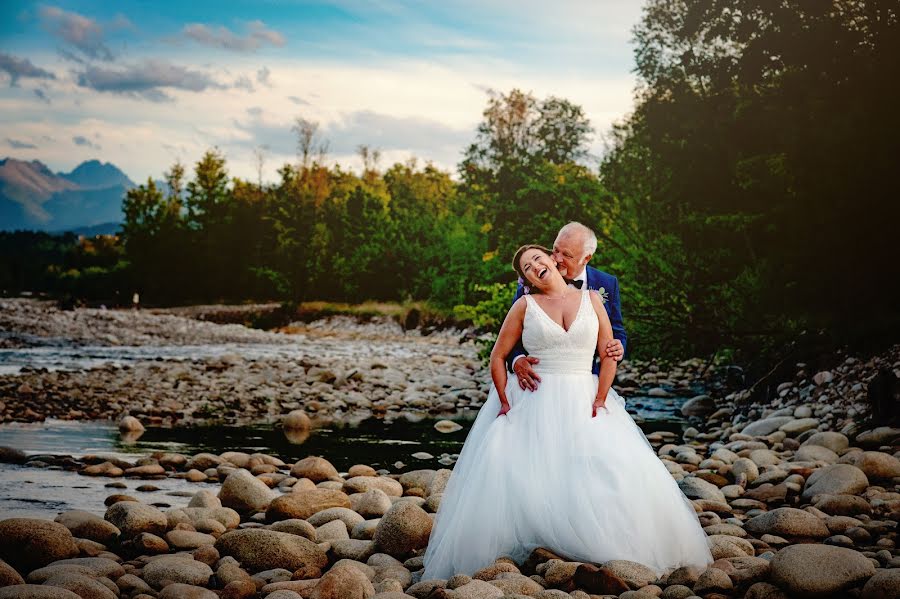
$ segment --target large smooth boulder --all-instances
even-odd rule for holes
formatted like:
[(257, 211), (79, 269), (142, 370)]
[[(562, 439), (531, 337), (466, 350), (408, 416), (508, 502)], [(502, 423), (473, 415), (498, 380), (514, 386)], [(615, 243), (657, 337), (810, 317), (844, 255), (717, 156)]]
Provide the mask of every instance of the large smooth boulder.
[(755, 517), (746, 522), (745, 529), (757, 536), (767, 534), (779, 536), (792, 537), (814, 538), (819, 539), (827, 537), (831, 534), (823, 520), (816, 516), (806, 511), (798, 509), (785, 507), (775, 509)]
[(896, 443), (900, 438), (900, 428), (888, 427), (879, 427), (872, 430), (863, 432), (857, 435), (855, 439), (856, 444), (862, 447), (877, 447), (883, 445), (890, 445)]
[[(118, 593), (114, 593), (109, 587), (99, 580), (93, 577), (83, 574), (63, 572), (48, 579), (42, 584), (46, 586), (55, 587), (70, 590), (83, 598), (92, 599), (118, 599)], [(111, 580), (106, 582), (111, 584)]]
[(488, 581), (493, 585), (500, 589), (506, 595), (519, 595), (532, 596), (543, 590), (543, 587), (529, 577), (519, 574), (507, 574), (502, 577)]
[(875, 568), (870, 560), (859, 552), (847, 548), (816, 544), (800, 544), (786, 547), (777, 553), (771, 562), (770, 574), (772, 582), (788, 592), (789, 596), (806, 597), (825, 597), (839, 593), (865, 581), (875, 574)]
[(677, 483), (682, 491), (688, 498), (695, 499), (706, 499), (716, 501), (723, 503), (727, 503), (725, 496), (717, 486), (701, 478), (693, 476), (687, 476)]
[(817, 509), (827, 514), (837, 516), (855, 516), (861, 514), (870, 514), (872, 511), (872, 506), (862, 497), (854, 495), (819, 495), (819, 501), (813, 506)]
[(795, 419), (791, 416), (778, 416), (752, 422), (747, 425), (741, 430), (741, 434), (752, 436), (766, 436), (776, 431), (782, 426)]
[(755, 462), (745, 457), (738, 457), (732, 464), (732, 474), (736, 481), (742, 474), (746, 479), (747, 483), (751, 483), (759, 477), (759, 469)]
[(21, 573), (26, 573), (58, 560), (79, 556), (79, 550), (70, 531), (61, 524), (47, 520), (24, 518), (14, 518), (0, 521), (0, 557)]
[(624, 560), (611, 560), (603, 564), (603, 568), (607, 570), (613, 575), (625, 582), (632, 589), (639, 589), (649, 584), (657, 578), (656, 573), (649, 567), (634, 561)]
[(896, 477), (900, 477), (900, 461), (892, 455), (883, 452), (873, 451), (866, 451), (856, 455), (853, 465), (860, 469), (870, 480), (888, 480)]
[(825, 462), (829, 464), (833, 464), (837, 462), (839, 458), (838, 454), (826, 447), (819, 445), (802, 445), (794, 454), (793, 461), (818, 462)]
[(900, 595), (900, 569), (879, 569), (875, 575), (870, 578), (863, 587), (860, 599), (897, 599)]
[(802, 447), (813, 445), (824, 447), (837, 454), (849, 446), (849, 440), (845, 434), (832, 431), (822, 431), (813, 434), (802, 443)]
[(315, 527), (305, 520), (299, 519), (280, 520), (266, 527), (271, 530), (288, 533), (304, 537), (314, 542), (317, 542)]
[(287, 430), (292, 431), (308, 431), (312, 426), (312, 422), (308, 415), (302, 410), (293, 410), (282, 418), (282, 427)]
[(869, 484), (867, 477), (858, 467), (848, 464), (833, 464), (815, 471), (808, 478), (802, 494), (802, 499), (808, 501), (817, 495), (824, 494), (858, 494), (865, 490)]
[(316, 483), (331, 480), (342, 480), (336, 468), (327, 460), (320, 457), (311, 456), (298, 461), (291, 467), (291, 476), (298, 479), (307, 478)]
[(819, 424), (819, 420), (815, 418), (800, 418), (791, 421), (779, 427), (779, 431), (786, 433), (789, 436), (795, 436), (803, 432), (816, 428)]
[(707, 537), (707, 543), (714, 560), (736, 557), (755, 556), (755, 550), (752, 544), (745, 539), (728, 535), (711, 535)]
[(205, 587), (213, 573), (212, 569), (205, 563), (179, 555), (165, 555), (154, 559), (143, 567), (142, 579), (155, 589), (161, 589), (165, 581)]
[(122, 417), (118, 424), (118, 427), (121, 432), (144, 432), (145, 428), (141, 422), (136, 418), (127, 414), (126, 416)]
[(400, 476), (399, 481), (404, 489), (419, 488), (423, 490), (427, 489), (436, 474), (436, 471), (432, 469), (422, 469), (406, 472)]
[(717, 409), (715, 401), (707, 395), (699, 395), (685, 401), (680, 408), (682, 415), (686, 417), (695, 416), (702, 417), (713, 413)]
[(215, 493), (208, 489), (202, 489), (194, 494), (188, 504), (188, 507), (195, 508), (221, 508), (222, 506), (221, 502)]
[(21, 575), (10, 565), (4, 561), (0, 559), (0, 588), (13, 585), (20, 585), (25, 583), (25, 582)]
[(165, 538), (170, 547), (177, 550), (192, 550), (205, 545), (213, 545), (216, 539), (213, 535), (192, 531), (177, 529), (167, 532)]
[(32, 571), (28, 577), (28, 582), (42, 583), (61, 572), (77, 572), (97, 578), (104, 577), (114, 580), (124, 575), (125, 571), (119, 563), (111, 559), (99, 557), (89, 557), (85, 558), (73, 558), (56, 561), (42, 568)]
[(341, 564), (334, 567), (321, 577), (319, 582), (309, 595), (310, 599), (367, 599), (375, 595), (375, 589), (368, 577), (358, 568), (351, 565)]
[(224, 507), (231, 508), (242, 513), (252, 513), (266, 510), (276, 495), (266, 484), (244, 469), (237, 469), (229, 474), (222, 485), (218, 497)]
[(381, 519), (375, 531), (374, 540), (377, 547), (383, 552), (395, 557), (402, 557), (415, 550), (426, 547), (430, 536), (433, 522), (430, 516), (421, 508), (409, 501), (397, 501)]
[(345, 526), (348, 533), (356, 526), (365, 520), (361, 515), (349, 508), (336, 507), (326, 509), (316, 513), (308, 518), (307, 522), (315, 527), (319, 527), (339, 519)]
[(313, 574), (305, 578), (315, 578), (319, 575), (314, 571), (323, 569), (328, 562), (325, 552), (313, 542), (303, 537), (287, 533), (261, 529), (242, 529), (225, 533), (216, 542), (215, 547), (223, 556), (229, 555), (238, 560), (243, 568), (252, 572), (259, 572), (276, 568), (283, 568), (292, 572), (302, 569)]
[(68, 528), (74, 537), (92, 540), (105, 545), (110, 545), (118, 539), (120, 532), (118, 528), (111, 523), (92, 513), (80, 510), (72, 510), (59, 514), (54, 520)]
[(288, 519), (305, 519), (325, 509), (337, 507), (350, 508), (351, 504), (349, 497), (341, 491), (330, 489), (317, 488), (308, 490), (289, 493), (275, 498), (271, 503), (266, 513), (266, 521), (273, 522)]
[(379, 489), (372, 489), (367, 492), (350, 497), (352, 504), (352, 509), (366, 519), (379, 518), (383, 516), (392, 506), (392, 502), (389, 496)]
[(167, 518), (167, 525), (169, 529), (174, 528), (177, 524), (184, 523), (189, 524), (195, 528), (201, 527), (203, 521), (213, 520), (220, 523), (227, 529), (232, 529), (237, 527), (240, 523), (240, 516), (234, 509), (223, 507), (187, 507), (185, 508), (177, 508), (168, 510), (165, 514)]
[(631, 588), (627, 582), (608, 568), (604, 567), (599, 567), (593, 564), (583, 563), (577, 569), (573, 578), (576, 586), (584, 589), (590, 593), (613, 595), (617, 596), (622, 593), (627, 591)]
[(123, 537), (130, 538), (143, 533), (148, 533), (161, 536), (165, 533), (167, 526), (167, 518), (165, 514), (153, 506), (133, 501), (121, 501), (109, 506), (103, 518), (119, 529)]
[(371, 489), (379, 488), (389, 496), (400, 497), (403, 493), (403, 488), (400, 482), (392, 478), (384, 476), (375, 477), (367, 476), (352, 477), (343, 483), (343, 491), (348, 494), (357, 493), (363, 493)]

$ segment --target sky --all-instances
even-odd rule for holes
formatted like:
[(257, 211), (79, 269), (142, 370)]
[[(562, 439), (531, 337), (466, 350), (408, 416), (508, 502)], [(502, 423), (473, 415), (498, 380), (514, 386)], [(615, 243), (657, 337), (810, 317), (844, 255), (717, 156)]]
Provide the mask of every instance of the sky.
[(318, 123), (321, 138), (328, 142), (328, 160), (356, 170), (361, 166), (356, 150), (362, 143), (381, 152), (381, 167), (414, 157), (454, 172), (466, 145), (472, 142), (491, 90), (506, 93), (517, 87), (541, 99), (553, 95), (581, 104), (595, 129), (591, 153), (599, 160), (606, 131), (632, 109), (635, 81), (630, 31), (641, 15), (639, 0), (536, 1), (532, 0), (340, 0), (330, 1), (258, 0), (251, 1), (149, 0), (30, 2), (0, 1), (0, 156), (42, 161), (55, 171), (67, 172), (88, 158), (114, 163), (135, 181), (157, 178), (177, 160), (192, 166), (207, 149), (215, 147), (225, 154), (231, 175), (257, 180), (261, 160), (263, 180), (273, 181), (281, 164), (296, 161), (296, 137), (291, 128), (298, 117)]

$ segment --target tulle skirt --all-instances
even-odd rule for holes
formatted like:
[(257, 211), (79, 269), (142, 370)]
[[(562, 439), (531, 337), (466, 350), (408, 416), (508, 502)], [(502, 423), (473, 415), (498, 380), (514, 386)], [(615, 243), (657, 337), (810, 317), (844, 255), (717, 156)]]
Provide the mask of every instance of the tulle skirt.
[(615, 559), (633, 560), (660, 572), (684, 565), (704, 566), (713, 561), (704, 534), (693, 508), (624, 407), (624, 400), (612, 389), (607, 396), (606, 406), (592, 419), (591, 408), (599, 380), (589, 373), (569, 374), (541, 373), (542, 381), (536, 392), (522, 391), (511, 376), (506, 393), (512, 409), (503, 417), (496, 418), (501, 404), (494, 388), (473, 424), (444, 493), (426, 553), (423, 580), (448, 577), (459, 572), (469, 575), (506, 555), (521, 563), (536, 547), (545, 547), (573, 561), (600, 563)]

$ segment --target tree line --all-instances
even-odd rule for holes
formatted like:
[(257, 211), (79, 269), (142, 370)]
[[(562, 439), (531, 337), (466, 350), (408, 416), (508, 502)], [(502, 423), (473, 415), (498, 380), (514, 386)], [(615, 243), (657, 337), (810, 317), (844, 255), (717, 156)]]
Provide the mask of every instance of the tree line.
[(637, 87), (634, 111), (614, 126), (598, 168), (587, 151), (594, 131), (580, 106), (560, 97), (539, 98), (520, 90), (491, 94), (473, 142), (463, 150), (457, 175), (414, 160), (381, 169), (376, 150), (361, 147), (364, 168), (357, 173), (329, 163), (315, 123), (297, 119), (297, 162), (282, 166), (273, 184), (230, 177), (224, 155), (212, 148), (191, 168), (175, 163), (159, 185), (151, 179), (127, 193), (120, 243), (85, 257), (83, 248), (49, 266), (43, 257), (44, 286), (102, 292), (103, 284), (137, 289), (147, 301), (162, 303), (280, 298), (288, 303), (309, 300), (421, 300), (495, 330), (509, 305), (514, 284), (508, 258), (522, 242), (551, 243), (560, 226), (575, 219), (595, 228), (601, 241), (593, 265), (619, 276), (625, 321), (635, 356), (709, 355), (729, 348), (764, 357), (805, 332), (826, 332), (833, 343), (891, 341), (900, 327), (897, 309), (898, 263), (892, 250), (898, 213), (893, 179), (900, 120), (889, 89), (900, 60), (900, 10), (895, 3), (867, 0), (846, 3), (770, 2), (763, 0), (649, 0), (634, 31)]

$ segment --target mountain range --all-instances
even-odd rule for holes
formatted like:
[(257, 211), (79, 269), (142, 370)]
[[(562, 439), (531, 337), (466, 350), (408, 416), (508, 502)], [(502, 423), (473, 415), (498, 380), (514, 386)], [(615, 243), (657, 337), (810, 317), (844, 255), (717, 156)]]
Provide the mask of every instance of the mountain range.
[(114, 232), (122, 221), (121, 204), (126, 191), (135, 185), (116, 165), (95, 160), (85, 161), (68, 173), (54, 173), (40, 161), (25, 161), (12, 158), (0, 159), (0, 230), (16, 230), (23, 229), (55, 232), (68, 231), (100, 233)]

